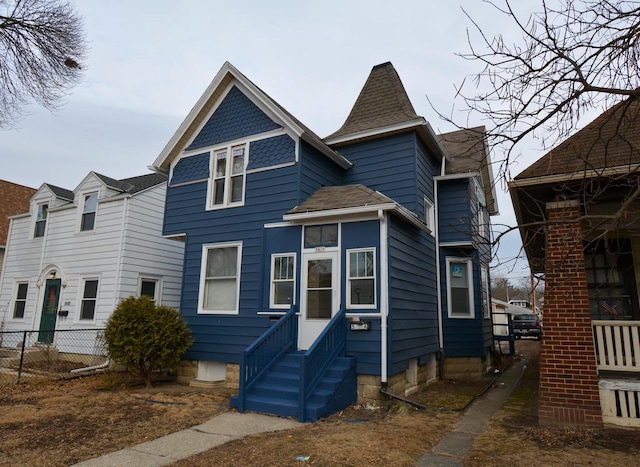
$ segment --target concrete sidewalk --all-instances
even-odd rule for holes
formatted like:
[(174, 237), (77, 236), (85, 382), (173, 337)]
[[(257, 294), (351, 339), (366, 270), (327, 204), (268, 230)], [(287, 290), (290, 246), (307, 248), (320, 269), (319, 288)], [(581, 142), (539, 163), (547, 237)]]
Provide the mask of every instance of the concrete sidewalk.
[(435, 466), (452, 467), (463, 466), (463, 460), (471, 450), (476, 436), (482, 433), (486, 424), (503, 405), (519, 381), (527, 362), (523, 359), (516, 362), (496, 378), (494, 386), (476, 400), (465, 412), (452, 432), (447, 433), (438, 445), (434, 447), (432, 451), (421, 456), (418, 462), (419, 467)]
[(109, 467), (126, 466), (147, 467), (168, 465), (184, 458), (194, 455), (230, 441), (254, 434), (295, 428), (303, 424), (293, 420), (272, 416), (250, 413), (225, 412), (202, 424), (147, 442), (82, 462), (74, 465), (86, 467)]

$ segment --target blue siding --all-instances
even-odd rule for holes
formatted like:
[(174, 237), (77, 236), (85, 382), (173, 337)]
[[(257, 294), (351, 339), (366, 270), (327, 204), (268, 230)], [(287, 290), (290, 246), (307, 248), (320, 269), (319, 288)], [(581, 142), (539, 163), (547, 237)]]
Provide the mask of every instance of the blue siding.
[(210, 152), (204, 153), (180, 159), (173, 169), (170, 184), (176, 184), (207, 179), (209, 177), (210, 163)]
[(250, 142), (249, 157), (249, 162), (247, 170), (251, 170), (287, 163), (293, 163), (295, 160), (295, 141), (287, 135), (281, 135), (276, 137)]
[(324, 155), (303, 141), (301, 140), (299, 170), (299, 197), (298, 204), (302, 203), (318, 189), (323, 186), (335, 186), (340, 185), (341, 175), (342, 169)]
[(414, 132), (405, 133), (339, 147), (339, 152), (355, 165), (343, 175), (343, 184), (363, 184), (382, 193), (400, 203), (407, 208), (415, 212), (419, 209), (417, 197), (416, 166), (416, 138)]
[[(268, 317), (256, 315), (264, 306), (263, 290), (269, 279), (264, 276), (264, 223), (280, 222), (284, 213), (296, 204), (297, 194), (296, 190), (297, 170), (295, 166), (247, 174), (245, 206), (207, 211), (205, 209), (207, 182), (194, 183), (168, 188), (164, 233), (186, 233), (185, 258), (181, 311), (193, 334), (195, 342), (184, 357), (191, 359), (202, 359), (232, 362), (239, 362), (241, 351), (271, 324)], [(242, 257), (240, 291), (240, 315), (198, 315), (197, 310), (201, 260), (203, 244), (242, 241)]]
[(234, 85), (188, 148), (185, 150), (192, 150), (209, 146), (281, 128), (281, 126), (274, 122), (265, 114), (246, 96)]
[(469, 179), (462, 179), (441, 181), (437, 184), (439, 189), (438, 200), (439, 238), (440, 242), (471, 242), (473, 229), (471, 216), (469, 188)]
[(389, 350), (390, 375), (406, 369), (410, 360), (417, 357), (422, 364), (428, 355), (438, 350), (437, 298), (435, 260), (435, 239), (430, 235), (391, 216), (389, 225), (390, 285), (390, 314), (389, 330), (392, 340)]
[[(270, 303), (270, 297), (271, 257), (273, 254), (284, 253), (296, 253), (296, 270), (294, 298), (296, 304), (300, 304), (301, 250), (301, 244), (302, 226), (289, 226), (283, 227), (265, 229), (263, 276), (265, 281), (262, 296), (262, 309), (265, 310), (269, 309)], [(276, 309), (277, 312), (282, 312), (282, 309)]]
[(418, 197), (417, 202), (419, 207), (416, 213), (422, 219), (424, 215), (424, 196), (426, 195), (432, 203), (435, 202), (433, 176), (439, 174), (439, 170), (440, 164), (433, 154), (429, 151), (421, 140), (417, 138), (417, 181)]
[[(341, 229), (341, 244), (342, 248), (341, 269), (342, 285), (341, 302), (345, 307), (347, 303), (348, 274), (346, 269), (347, 261), (347, 250), (359, 248), (376, 248), (376, 304), (380, 304), (380, 290), (382, 286), (380, 279), (380, 228), (378, 220), (343, 223)], [(357, 357), (356, 373), (373, 374), (380, 374), (381, 349), (380, 336), (380, 319), (376, 317), (371, 319), (372, 326), (370, 331), (347, 331), (347, 355)], [(368, 313), (379, 313), (379, 307), (368, 309), (347, 310), (347, 312)]]

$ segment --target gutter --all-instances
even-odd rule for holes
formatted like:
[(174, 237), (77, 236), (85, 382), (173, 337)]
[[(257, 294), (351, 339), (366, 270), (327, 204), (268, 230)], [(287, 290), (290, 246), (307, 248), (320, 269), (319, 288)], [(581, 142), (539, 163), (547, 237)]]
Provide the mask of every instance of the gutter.
[(381, 283), (386, 285), (381, 288), (380, 308), (381, 330), (381, 385), (386, 388), (388, 376), (387, 370), (388, 362), (387, 356), (388, 352), (387, 332), (388, 330), (388, 290), (389, 286), (388, 267), (388, 248), (387, 235), (388, 225), (384, 209), (378, 209), (378, 216), (380, 223), (380, 261)]
[[(439, 227), (439, 215), (438, 192), (439, 190), (438, 177), (434, 177), (434, 199), (435, 213), (434, 217), (435, 243), (436, 273), (437, 306), (438, 334), (440, 363), (440, 378), (444, 378), (444, 359), (445, 351), (444, 347), (443, 328), (442, 305), (441, 277), (440, 254)], [(446, 158), (443, 157), (441, 161), (441, 177), (445, 177), (445, 170)]]

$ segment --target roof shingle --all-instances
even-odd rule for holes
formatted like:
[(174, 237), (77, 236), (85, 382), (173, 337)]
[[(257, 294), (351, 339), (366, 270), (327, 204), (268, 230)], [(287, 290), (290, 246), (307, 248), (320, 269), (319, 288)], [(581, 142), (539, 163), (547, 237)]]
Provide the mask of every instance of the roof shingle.
[(393, 200), (384, 195), (365, 186), (360, 185), (334, 186), (329, 186), (321, 187), (304, 202), (290, 210), (285, 214), (296, 214), (321, 211), (352, 208), (366, 206), (375, 206), (388, 203), (395, 204)]

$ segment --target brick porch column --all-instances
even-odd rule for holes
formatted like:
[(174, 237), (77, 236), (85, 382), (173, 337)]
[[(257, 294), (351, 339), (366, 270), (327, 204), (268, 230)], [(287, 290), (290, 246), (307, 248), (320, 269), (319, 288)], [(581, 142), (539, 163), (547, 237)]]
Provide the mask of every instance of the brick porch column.
[(585, 264), (581, 225), (570, 221), (581, 214), (577, 199), (550, 203), (546, 205), (549, 223), (546, 234), (544, 328), (540, 359), (540, 379), (538, 413), (540, 426), (567, 425), (594, 428), (602, 427), (602, 421), (593, 337), (586, 280)]

